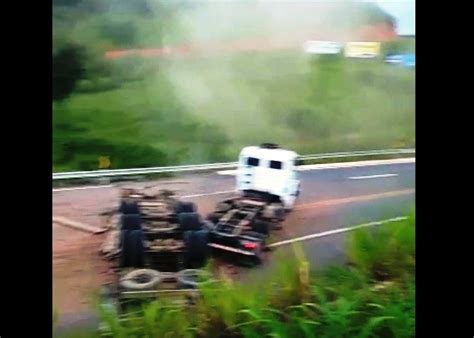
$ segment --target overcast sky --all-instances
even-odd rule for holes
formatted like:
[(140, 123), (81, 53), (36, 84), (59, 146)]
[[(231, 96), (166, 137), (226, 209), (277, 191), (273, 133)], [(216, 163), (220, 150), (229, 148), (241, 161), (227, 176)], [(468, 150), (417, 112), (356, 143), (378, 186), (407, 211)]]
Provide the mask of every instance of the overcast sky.
[[(415, 0), (357, 0), (355, 1), (372, 2), (376, 3), (387, 12), (396, 18), (397, 22), (398, 34), (403, 35), (415, 35)], [(285, 2), (291, 0), (258, 0), (264, 2)], [(338, 1), (336, 0), (302, 0), (305, 1), (313, 1), (317, 2), (334, 1)]]
[(415, 0), (375, 0), (372, 2), (375, 2), (382, 8), (397, 19), (398, 34), (403, 35), (415, 35)]

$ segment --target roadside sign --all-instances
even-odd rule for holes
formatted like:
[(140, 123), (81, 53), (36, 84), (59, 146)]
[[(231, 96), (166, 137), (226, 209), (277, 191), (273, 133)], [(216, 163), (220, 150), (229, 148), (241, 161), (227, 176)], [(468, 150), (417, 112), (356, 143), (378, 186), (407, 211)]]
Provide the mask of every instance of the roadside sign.
[(107, 156), (100, 156), (99, 159), (99, 169), (106, 169), (110, 168), (111, 162), (109, 157)]
[(337, 54), (341, 53), (342, 49), (342, 45), (340, 43), (331, 41), (310, 41), (312, 40), (305, 42), (304, 47), (305, 53), (310, 54)]
[(404, 66), (407, 67), (415, 67), (415, 54), (404, 54), (403, 57), (402, 61)]
[(403, 56), (402, 54), (387, 54), (385, 58), (385, 62), (387, 63), (394, 64), (399, 64), (402, 62)]
[(412, 68), (410, 67), (415, 67), (415, 54), (411, 53), (406, 53), (402, 54), (387, 54), (384, 61), (387, 63), (392, 64), (396, 64), (405, 67)]
[(381, 47), (379, 42), (348, 42), (345, 47), (345, 56), (351, 58), (373, 58), (377, 57), (380, 53), (380, 47)]

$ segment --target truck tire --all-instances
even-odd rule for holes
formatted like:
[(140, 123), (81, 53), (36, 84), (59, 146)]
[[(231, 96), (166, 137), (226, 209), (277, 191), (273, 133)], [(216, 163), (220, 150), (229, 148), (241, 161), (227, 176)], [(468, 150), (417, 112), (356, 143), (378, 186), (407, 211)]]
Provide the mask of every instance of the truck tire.
[(127, 290), (148, 290), (152, 289), (158, 285), (162, 280), (160, 271), (149, 269), (138, 269), (130, 272), (121, 278), (119, 283), (121, 287)]
[(283, 206), (279, 206), (275, 208), (275, 218), (279, 220), (279, 221), (283, 221), (285, 218), (286, 213), (284, 208)]
[(145, 260), (144, 240), (144, 236), (143, 231), (139, 230), (135, 230), (130, 232), (132, 246), (133, 248), (134, 258), (132, 262), (133, 266), (133, 267), (140, 268), (144, 266)]
[(126, 230), (121, 230), (120, 243), (121, 241), (120, 251), (120, 255), (119, 259), (120, 267), (128, 267), (132, 266), (132, 262), (133, 256), (131, 253), (132, 249), (130, 241), (130, 231)]
[(140, 215), (136, 214), (125, 214), (121, 216), (120, 225), (121, 223), (120, 229), (122, 230), (126, 230), (130, 231), (135, 230), (141, 230), (142, 228), (142, 220)]
[(191, 202), (188, 202), (178, 201), (175, 206), (175, 213), (179, 215), (179, 214), (184, 213), (192, 213), (197, 211), (197, 208), (195, 204)]
[(268, 219), (272, 219), (283, 220), (285, 216), (285, 210), (283, 206), (281, 204), (277, 203), (273, 203), (264, 208), (263, 215), (263, 216)]
[(211, 281), (212, 276), (208, 271), (199, 269), (186, 269), (178, 272), (177, 278), (178, 282), (178, 288), (185, 289), (195, 289), (202, 285)]
[(119, 213), (120, 213), (124, 215), (136, 214), (140, 214), (140, 209), (137, 202), (136, 201), (126, 200), (122, 200), (119, 207)]
[(134, 230), (130, 231), (123, 231), (122, 240), (122, 248), (120, 258), (120, 263), (121, 267), (133, 267), (138, 268), (143, 267), (144, 263), (144, 258), (143, 233), (141, 230)]
[(204, 265), (207, 259), (210, 255), (210, 249), (208, 245), (209, 244), (210, 236), (210, 231), (206, 229), (204, 229), (194, 232), (194, 251), (193, 253), (197, 259), (198, 263), (198, 265)]
[(209, 245), (208, 247), (209, 240), (209, 236), (210, 232), (204, 229), (197, 231), (189, 231), (185, 232), (184, 236), (185, 250), (185, 260), (186, 266), (193, 267), (200, 267), (205, 265), (206, 261), (210, 254)]
[(126, 235), (127, 236), (129, 231), (127, 230), (120, 230), (119, 238), (119, 242), (118, 246), (121, 251), (123, 251), (123, 247), (125, 242)]
[(200, 229), (201, 227), (201, 221), (200, 217), (197, 213), (193, 212), (185, 212), (178, 215), (178, 222), (180, 226), (182, 231), (196, 231)]
[(269, 234), (270, 225), (268, 222), (261, 220), (256, 220), (253, 225), (252, 228), (253, 231), (260, 233), (266, 236)]

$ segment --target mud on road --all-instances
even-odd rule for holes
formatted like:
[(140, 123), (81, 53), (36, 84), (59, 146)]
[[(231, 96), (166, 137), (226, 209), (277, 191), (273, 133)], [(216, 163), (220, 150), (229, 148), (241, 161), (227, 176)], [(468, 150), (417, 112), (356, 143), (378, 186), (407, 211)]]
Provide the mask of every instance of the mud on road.
[[(58, 312), (60, 321), (62, 316), (66, 316), (73, 313), (89, 311), (94, 305), (93, 294), (97, 292), (101, 284), (107, 281), (111, 275), (108, 264), (99, 254), (100, 247), (106, 235), (104, 234), (96, 235), (84, 232), (53, 223), (53, 243), (52, 252), (53, 274), (53, 307)], [(55, 216), (61, 216), (95, 226), (101, 226), (107, 220), (99, 215), (101, 211), (113, 207), (116, 200), (115, 191), (101, 192), (100, 196), (84, 191), (84, 193), (79, 192), (75, 194), (53, 195), (53, 212)]]
[[(98, 253), (107, 234), (91, 234), (53, 223), (53, 307), (58, 312), (60, 322), (64, 323), (64, 318), (74, 318), (73, 314), (84, 313), (94, 310), (94, 296), (99, 290), (101, 285), (113, 279), (113, 273), (108, 262)], [(77, 190), (73, 193), (69, 192), (53, 194), (53, 215), (65, 217), (71, 220), (87, 224), (96, 227), (103, 227), (110, 220), (105, 216), (99, 216), (103, 212), (118, 206), (119, 196), (119, 190), (115, 188), (106, 188), (93, 191), (87, 190)], [(214, 198), (201, 200), (198, 206), (200, 214), (205, 215), (213, 210), (216, 201), (220, 199), (219, 195)], [(201, 187), (192, 185), (193, 189)], [(144, 184), (133, 184), (138, 187)], [(225, 268), (221, 265), (219, 269)]]

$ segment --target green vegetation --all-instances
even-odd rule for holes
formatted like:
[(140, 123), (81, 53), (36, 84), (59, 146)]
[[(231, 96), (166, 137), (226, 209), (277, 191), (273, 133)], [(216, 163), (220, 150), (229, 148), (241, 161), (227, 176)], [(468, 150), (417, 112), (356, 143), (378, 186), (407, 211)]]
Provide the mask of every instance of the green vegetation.
[[(313, 58), (303, 54), (302, 50), (220, 53), (200, 53), (179, 57), (104, 59), (104, 51), (125, 48), (158, 47), (188, 42), (223, 41), (245, 37), (262, 38), (261, 45), (265, 47), (266, 39), (280, 36), (289, 29), (304, 29), (313, 21), (331, 24), (329, 18), (351, 18), (343, 21), (354, 26), (363, 23), (390, 22), (390, 18), (371, 5), (351, 4), (344, 10), (339, 7), (324, 9), (317, 13), (330, 13), (321, 20), (315, 20), (315, 12), (310, 11), (296, 22), (271, 22), (265, 9), (256, 10), (250, 1), (232, 11), (232, 20), (227, 20), (228, 8), (181, 1), (172, 2), (76, 0), (54, 1), (53, 12), (53, 70), (55, 97), (53, 104), (53, 171), (84, 170), (98, 169), (99, 156), (110, 156), (112, 168), (123, 168), (234, 160), (242, 146), (264, 142), (275, 142), (303, 153), (414, 146), (414, 71), (386, 65), (380, 60), (349, 60), (342, 57), (326, 58)], [(384, 49), (397, 51), (414, 47), (413, 40), (387, 44)], [(65, 54), (70, 63), (63, 63)]]
[(414, 145), (414, 74), (413, 70), (394, 68), (374, 60), (312, 60), (298, 53), (272, 52), (267, 54), (241, 54), (164, 60), (151, 62), (128, 60), (132, 66), (142, 66), (142, 79), (137, 81), (124, 81), (114, 89), (89, 93), (76, 93), (64, 101), (54, 104), (54, 164), (56, 170), (97, 169), (98, 156), (110, 156), (114, 168), (216, 161), (234, 159), (242, 146), (267, 141), (277, 142), (303, 153), (352, 150)]
[(306, 337), (415, 337), (415, 261), (414, 244), (415, 218), (411, 215), (408, 220), (393, 222), (375, 228), (358, 230), (349, 237), (348, 252), (349, 265), (328, 267), (308, 275), (307, 263), (298, 250), (293, 258), (277, 257), (277, 262), (267, 274), (252, 275), (253, 279), (234, 282), (227, 280), (222, 280), (202, 288), (202, 297), (196, 306), (187, 308), (171, 308), (162, 302), (153, 302), (145, 305), (139, 311), (129, 315), (126, 321), (120, 321), (114, 313), (102, 308), (100, 313), (107, 327), (100, 335), (106, 337)]
[(390, 53), (415, 53), (415, 39), (413, 38), (406, 37), (402, 37), (395, 41), (386, 43), (382, 45), (382, 52), (383, 54)]

